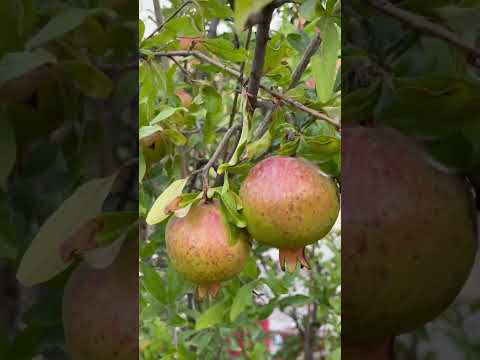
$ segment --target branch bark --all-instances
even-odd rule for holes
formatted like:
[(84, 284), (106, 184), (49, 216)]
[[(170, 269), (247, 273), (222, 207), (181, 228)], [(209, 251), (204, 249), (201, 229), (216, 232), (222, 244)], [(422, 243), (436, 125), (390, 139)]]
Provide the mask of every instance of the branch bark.
[(255, 109), (261, 78), (263, 74), (263, 69), (265, 58), (267, 43), (269, 39), (269, 31), (273, 13), (273, 9), (266, 7), (262, 12), (262, 19), (258, 26), (256, 36), (256, 44), (255, 51), (248, 83), (247, 90), (249, 97), (250, 112), (253, 113)]
[(373, 7), (387, 15), (392, 17), (402, 22), (412, 28), (416, 31), (428, 34), (441, 39), (455, 46), (470, 55), (476, 58), (480, 58), (480, 49), (473, 46), (466, 42), (460, 37), (441, 26), (427, 20), (421, 16), (409, 12), (397, 7), (388, 1), (384, 0), (368, 0), (369, 4)]
[[(310, 108), (285, 95), (264, 85), (260, 84), (258, 87), (277, 99), (285, 103), (309, 114), (318, 119), (323, 120), (329, 123), (337, 129), (340, 129), (340, 125), (336, 121), (325, 114)], [(187, 51), (182, 51), (160, 52), (154, 53), (154, 56), (158, 57), (187, 56), (194, 56), (217, 67), (227, 73), (239, 79), (241, 75), (238, 70), (229, 67), (216, 60), (211, 58), (204, 54), (195, 50), (189, 50)]]

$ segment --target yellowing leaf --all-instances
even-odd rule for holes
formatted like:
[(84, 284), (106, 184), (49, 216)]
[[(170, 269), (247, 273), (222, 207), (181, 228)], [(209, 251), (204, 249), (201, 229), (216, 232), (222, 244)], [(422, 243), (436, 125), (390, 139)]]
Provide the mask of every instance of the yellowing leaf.
[(180, 196), (188, 180), (188, 178), (178, 180), (174, 181), (171, 185), (167, 187), (161, 195), (157, 198), (149, 212), (146, 219), (147, 224), (152, 225), (159, 223), (167, 218), (170, 214), (165, 211), (165, 209), (176, 197)]
[(62, 204), (46, 221), (42, 226), (23, 257), (17, 273), (17, 277), (21, 284), (25, 286), (32, 286), (47, 281), (67, 268), (69, 264), (62, 259), (60, 249), (62, 242), (80, 226), (100, 213), (105, 199), (109, 193), (118, 173), (109, 177), (91, 180), (81, 186), (67, 199)]

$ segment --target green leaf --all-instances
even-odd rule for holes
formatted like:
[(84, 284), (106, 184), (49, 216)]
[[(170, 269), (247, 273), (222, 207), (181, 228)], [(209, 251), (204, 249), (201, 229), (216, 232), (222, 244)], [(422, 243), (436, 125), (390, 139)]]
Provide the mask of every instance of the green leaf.
[(182, 146), (186, 144), (188, 140), (187, 139), (181, 132), (176, 129), (172, 128), (163, 131), (163, 132), (171, 142), (173, 142), (175, 145)]
[(336, 25), (332, 19), (328, 19), (325, 23), (323, 34), (323, 39), (320, 48), (320, 54), (312, 57), (311, 62), (312, 70), (315, 76), (317, 95), (320, 102), (325, 103), (331, 99), (333, 92), (336, 76), (336, 63), (340, 46), (340, 36)]
[(161, 195), (157, 198), (149, 212), (146, 219), (147, 224), (152, 225), (159, 223), (164, 220), (170, 215), (165, 212), (165, 208), (177, 197), (180, 196), (189, 178), (185, 178), (183, 179), (177, 180), (168, 186)]
[(151, 267), (147, 265), (143, 265), (141, 269), (143, 273), (143, 283), (148, 292), (156, 299), (159, 303), (164, 304), (166, 299), (166, 291), (164, 283), (162, 279), (157, 271)]
[(188, 111), (186, 108), (182, 107), (172, 108), (174, 107), (167, 107), (161, 111), (150, 122), (151, 125), (158, 123), (166, 119), (167, 119), (179, 111)]
[(96, 234), (96, 243), (100, 246), (104, 246), (108, 245), (112, 243), (122, 236), (126, 234), (134, 228), (137, 227), (138, 213), (136, 212), (129, 212), (125, 211), (123, 212), (104, 213), (97, 217), (101, 222), (102, 226), (101, 230)]
[(204, 86), (201, 91), (203, 97), (204, 103), (203, 105), (207, 112), (203, 129), (204, 140), (205, 144), (211, 144), (215, 139), (215, 128), (218, 123), (223, 117), (223, 103), (222, 98), (218, 92), (214, 88), (210, 86)]
[(299, 11), (301, 16), (307, 20), (307, 21), (311, 21), (315, 19), (317, 17), (316, 10), (318, 0), (306, 0), (300, 7)]
[(235, 5), (234, 18), (235, 16), (235, 27), (238, 32), (242, 31), (245, 25), (246, 20), (250, 14), (259, 10), (270, 2), (272, 0), (236, 0)]
[(333, 157), (339, 154), (341, 146), (340, 139), (333, 137), (320, 135), (318, 136), (302, 136), (299, 146), (297, 150), (297, 155), (301, 156), (309, 160), (316, 161), (320, 162), (329, 160)]
[(246, 148), (246, 152), (242, 160), (250, 160), (262, 155), (263, 154), (268, 151), (272, 143), (272, 137), (270, 131), (266, 131), (264, 135), (258, 140), (252, 143), (248, 144)]
[(212, 306), (203, 313), (197, 320), (195, 327), (196, 331), (202, 330), (216, 325), (222, 322), (226, 313), (228, 309), (228, 301), (225, 300), (216, 304)]
[(234, 196), (232, 191), (230, 190), (224, 192), (222, 191), (220, 195), (224, 205), (227, 210), (227, 215), (236, 227), (245, 228), (247, 224), (246, 220), (243, 215), (238, 212), (237, 208), (237, 204)]
[(145, 23), (141, 20), (139, 20), (139, 44), (141, 43), (144, 37), (145, 33)]
[(146, 173), (146, 163), (144, 155), (142, 149), (139, 149), (139, 183), (141, 183)]
[(55, 56), (43, 49), (39, 49), (32, 52), (16, 52), (7, 54), (0, 59), (0, 88), (7, 81), (20, 77), (29, 73), (40, 66), (47, 64), (53, 64), (57, 62), (57, 60)]
[(87, 63), (78, 61), (66, 61), (61, 64), (66, 73), (75, 83), (80, 90), (87, 96), (96, 99), (103, 99), (107, 98), (111, 95), (113, 88), (112, 80), (103, 72), (97, 68)]
[(242, 130), (240, 138), (236, 148), (232, 157), (228, 163), (221, 164), (217, 170), (218, 174), (222, 174), (226, 169), (237, 164), (240, 156), (243, 152), (247, 143), (251, 137), (251, 121), (249, 113), (246, 109), (247, 105), (247, 101), (246, 96), (242, 96), (241, 101), (241, 106), (243, 117), (242, 126)]
[(40, 229), (22, 258), (17, 275), (18, 280), (25, 286), (32, 286), (47, 281), (67, 268), (69, 263), (64, 262), (61, 256), (60, 249), (62, 242), (80, 226), (97, 216), (100, 212), (104, 202), (118, 174), (116, 173), (109, 177), (91, 180), (81, 186), (67, 199), (62, 204), (45, 222)]
[(252, 279), (256, 279), (259, 273), (256, 262), (256, 258), (250, 256), (243, 270), (242, 274), (247, 277)]
[(220, 19), (224, 19), (233, 16), (233, 12), (227, 5), (223, 4), (217, 0), (209, 0), (207, 1), (198, 1), (198, 3), (204, 11), (204, 16), (206, 20), (209, 20), (217, 18)]
[(288, 306), (302, 306), (310, 303), (314, 300), (308, 296), (304, 295), (292, 295), (294, 296), (289, 296), (281, 299), (278, 304), (279, 304), (279, 307), (283, 309), (284, 308)]
[(236, 62), (240, 62), (246, 60), (247, 56), (246, 50), (242, 48), (236, 49), (235, 48), (232, 42), (222, 38), (216, 38), (212, 39), (207, 39), (203, 41), (204, 46), (212, 53), (225, 60)]
[(257, 282), (253, 282), (245, 285), (240, 288), (237, 293), (233, 301), (230, 311), (230, 319), (232, 322), (236, 320), (239, 315), (244, 311), (247, 306), (253, 304), (253, 290)]
[(144, 126), (140, 127), (139, 132), (139, 139), (143, 139), (148, 137), (154, 134), (163, 130), (160, 126), (154, 125), (156, 126)]
[(10, 120), (6, 115), (6, 111), (4, 109), (0, 109), (0, 155), (1, 153), (0, 162), (0, 188), (6, 189), (7, 185), (7, 181), (10, 174), (15, 164), (16, 160), (16, 142), (14, 130)]
[(69, 8), (51, 19), (26, 45), (27, 48), (31, 48), (38, 47), (61, 37), (67, 33), (81, 25), (88, 16), (103, 13), (110, 14), (102, 10), (88, 10), (76, 8)]

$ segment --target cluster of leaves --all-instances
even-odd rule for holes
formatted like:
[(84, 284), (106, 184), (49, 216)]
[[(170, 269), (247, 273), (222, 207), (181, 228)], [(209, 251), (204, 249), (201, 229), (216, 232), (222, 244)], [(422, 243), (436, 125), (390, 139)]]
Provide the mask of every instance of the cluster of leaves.
[[(221, 292), (212, 303), (196, 301), (192, 284), (183, 279), (170, 264), (165, 248), (165, 220), (170, 216), (185, 216), (192, 205), (201, 200), (205, 186), (209, 185), (207, 197), (218, 199), (233, 231), (246, 226), (238, 193), (239, 187), (249, 170), (261, 159), (277, 154), (304, 157), (314, 162), (326, 173), (333, 177), (340, 176), (340, 133), (331, 123), (317, 119), (293, 106), (288, 106), (261, 89), (257, 97), (259, 105), (252, 114), (243, 82), (231, 74), (242, 69), (247, 80), (255, 61), (255, 30), (250, 44), (246, 44), (249, 30), (243, 30), (244, 21), (271, 1), (174, 1), (160, 9), (165, 20), (155, 34), (145, 34), (145, 24), (140, 20), (140, 92), (139, 101), (140, 123), (140, 215), (148, 224), (141, 240), (141, 260), (140, 350), (142, 359), (188, 359), (228, 359), (234, 357), (250, 359), (268, 359), (274, 356), (267, 345), (280, 336), (263, 329), (261, 323), (274, 312), (292, 313), (299, 329), (279, 344), (278, 358), (294, 358), (305, 351), (307, 357), (319, 352), (323, 358), (339, 359), (340, 305), (340, 253), (337, 234), (332, 234), (322, 241), (322, 246), (311, 247), (313, 261), (319, 267), (309, 272), (297, 271), (292, 274), (283, 275), (265, 247), (255, 245), (251, 259), (239, 276), (223, 284)], [(339, 66), (340, 34), (339, 1), (307, 0), (285, 5), (275, 11), (274, 21), (278, 26), (272, 27), (266, 47), (261, 85), (273, 89), (313, 110), (321, 112), (340, 123), (340, 85)], [(291, 86), (291, 77), (319, 29), (322, 35), (321, 47), (312, 57), (298, 84)], [(264, 134), (256, 134), (270, 111), (274, 111)], [(205, 164), (221, 149), (207, 173), (209, 184), (204, 181)], [(334, 255), (325, 261), (320, 260), (324, 246)], [(225, 149), (220, 148), (221, 140), (226, 140)], [(300, 296), (298, 286), (304, 288)]]
[[(3, 16), (0, 25), (0, 147), (2, 154), (0, 161), (0, 261), (16, 272), (21, 285), (29, 286), (44, 282), (41, 286), (29, 291), (20, 299), (13, 299), (17, 308), (5, 310), (28, 310), (21, 314), (13, 334), (0, 334), (0, 358), (31, 359), (41, 354), (49, 358), (63, 359), (68, 357), (64, 349), (61, 304), (64, 284), (70, 273), (72, 261), (65, 263), (58, 252), (58, 244), (85, 219), (98, 215), (115, 177), (87, 182), (92, 177), (110, 175), (137, 150), (125, 142), (119, 146), (112, 129), (122, 134), (135, 133), (136, 124), (130, 120), (135, 116), (138, 72), (136, 68), (137, 10), (132, 2), (103, 0), (93, 1), (63, 1), (5, 0), (0, 3), (0, 12)], [(119, 194), (111, 194), (104, 207), (110, 211), (115, 211), (119, 202)], [(99, 149), (108, 140), (111, 147)], [(102, 242), (110, 242), (105, 232)]]

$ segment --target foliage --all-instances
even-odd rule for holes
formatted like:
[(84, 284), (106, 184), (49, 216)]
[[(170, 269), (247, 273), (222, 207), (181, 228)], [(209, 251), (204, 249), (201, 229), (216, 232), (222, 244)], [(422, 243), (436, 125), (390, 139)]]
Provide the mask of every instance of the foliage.
[[(0, 26), (0, 169), (0, 266), (12, 270), (13, 289), (19, 289), (21, 296), (10, 299), (13, 306), (6, 307), (2, 297), (2, 319), (5, 311), (16, 315), (14, 329), (4, 334), (4, 323), (0, 324), (0, 358), (31, 359), (41, 354), (50, 359), (67, 359), (63, 337), (61, 303), (64, 283), (78, 260), (65, 261), (58, 250), (60, 243), (86, 220), (99, 216), (105, 220), (106, 228), (99, 238), (105, 246), (120, 234), (115, 231), (135, 221), (131, 216), (119, 226), (114, 219), (135, 202), (135, 189), (128, 182), (128, 170), (118, 169), (138, 151), (135, 145), (136, 127), (134, 119), (137, 105), (136, 92), (137, 71), (136, 52), (137, 29), (136, 8), (121, 1), (104, 0), (84, 1), (77, 0), (61, 1), (6, 0), (0, 3), (2, 18)], [(122, 174), (123, 180), (117, 180), (118, 172)], [(17, 270), (19, 282), (14, 283)]]
[[(235, 357), (248, 359), (293, 358), (300, 356), (339, 359), (340, 305), (340, 254), (339, 233), (333, 232), (318, 244), (309, 248), (314, 269), (307, 271), (298, 269), (292, 274), (283, 274), (270, 249), (255, 244), (247, 266), (239, 276), (222, 284), (219, 297), (201, 302), (194, 296), (195, 290), (170, 264), (165, 248), (165, 223), (168, 216), (184, 216), (192, 205), (202, 200), (204, 194), (221, 202), (231, 228), (246, 226), (237, 190), (251, 167), (265, 157), (279, 154), (304, 157), (314, 162), (326, 173), (336, 178), (340, 175), (340, 135), (338, 130), (340, 102), (339, 57), (340, 33), (339, 2), (308, 0), (280, 6), (274, 11), (274, 21), (266, 47), (259, 93), (247, 94), (260, 57), (255, 53), (262, 24), (255, 26), (248, 44), (249, 30), (242, 25), (256, 23), (252, 12), (261, 17), (267, 10), (260, 8), (267, 3), (236, 0), (234, 8), (225, 1), (172, 2), (161, 8), (163, 20), (158, 31), (152, 34), (144, 34), (145, 24), (140, 20), (140, 156), (140, 215), (147, 223), (141, 245), (140, 351), (142, 359), (228, 359)], [(261, 329), (261, 320), (267, 319), (274, 311), (294, 318), (292, 335), (279, 342), (281, 335)], [(319, 31), (323, 34), (321, 44), (298, 81), (291, 85), (292, 76)], [(306, 112), (289, 100), (293, 100), (312, 111)], [(273, 341), (277, 350), (267, 350), (268, 343)], [(273, 95), (268, 89), (273, 89), (286, 99)], [(252, 97), (258, 100), (256, 109), (252, 108)], [(311, 112), (317, 112), (327, 120), (316, 118)], [(246, 80), (239, 81), (238, 70)]]
[[(342, 121), (346, 124), (379, 125), (391, 126), (425, 143), (436, 164), (445, 170), (466, 177), (475, 188), (477, 196), (477, 208), (480, 209), (479, 197), (480, 191), (480, 139), (478, 130), (480, 126), (478, 96), (480, 88), (480, 73), (478, 67), (478, 51), (476, 56), (470, 49), (478, 46), (478, 1), (436, 1), (427, 3), (419, 1), (389, 2), (393, 9), (402, 9), (404, 16), (401, 22), (393, 12), (385, 11), (380, 1), (361, 2), (349, 1), (343, 3), (342, 13), (350, 15), (344, 18), (342, 46), (342, 92), (343, 96)], [(478, 358), (478, 340), (472, 341), (470, 335), (463, 326), (463, 322), (478, 323), (478, 309), (468, 303), (478, 301), (478, 286), (467, 289), (475, 295), (462, 300), (465, 304), (452, 306), (438, 319), (410, 334), (403, 335), (397, 343), (396, 357), (425, 359), (462, 358)], [(441, 35), (445, 33), (452, 35), (447, 40)], [(475, 274), (471, 281), (478, 283)]]

